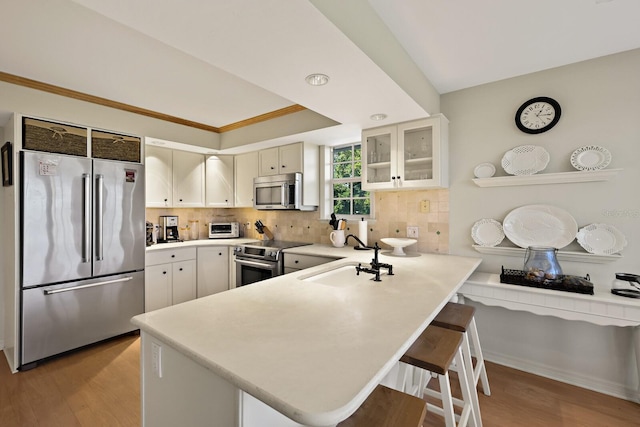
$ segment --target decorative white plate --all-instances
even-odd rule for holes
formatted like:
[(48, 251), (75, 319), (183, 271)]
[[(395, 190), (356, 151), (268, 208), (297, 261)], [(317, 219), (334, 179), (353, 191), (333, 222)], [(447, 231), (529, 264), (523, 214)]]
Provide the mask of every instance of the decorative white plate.
[(477, 221), (472, 228), (471, 235), (476, 244), (487, 247), (491, 247), (496, 246), (502, 242), (505, 236), (502, 225), (497, 221), (493, 219), (488, 219), (484, 218)]
[(581, 228), (577, 234), (577, 241), (587, 252), (600, 255), (611, 255), (619, 252), (625, 247), (627, 243), (626, 239), (622, 233), (612, 225), (598, 223), (594, 223)]
[(574, 168), (583, 171), (590, 171), (604, 169), (611, 161), (611, 154), (606, 148), (597, 146), (585, 146), (577, 149), (572, 153), (570, 161)]
[(519, 247), (526, 248), (530, 246), (547, 246), (560, 249), (571, 243), (574, 239), (578, 230), (576, 221), (566, 210), (550, 205), (526, 205), (511, 211), (505, 218), (503, 222), (503, 229), (507, 238)]
[(491, 177), (495, 174), (496, 170), (495, 166), (491, 163), (481, 163), (474, 168), (474, 174), (476, 178), (487, 178)]
[(504, 170), (511, 175), (532, 175), (545, 169), (550, 159), (550, 155), (543, 147), (531, 145), (524, 145), (516, 147), (511, 150), (506, 152), (503, 157), (501, 163)]

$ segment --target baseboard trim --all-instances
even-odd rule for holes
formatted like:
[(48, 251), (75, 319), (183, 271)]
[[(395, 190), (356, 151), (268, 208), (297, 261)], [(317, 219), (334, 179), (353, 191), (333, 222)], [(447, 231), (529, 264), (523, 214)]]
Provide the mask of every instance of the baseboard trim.
[(560, 370), (555, 367), (531, 361), (488, 352), (483, 349), (483, 356), (487, 361), (540, 376), (608, 395), (627, 400), (640, 403), (640, 398), (637, 391), (629, 388), (625, 385), (613, 382), (586, 376), (564, 370)]

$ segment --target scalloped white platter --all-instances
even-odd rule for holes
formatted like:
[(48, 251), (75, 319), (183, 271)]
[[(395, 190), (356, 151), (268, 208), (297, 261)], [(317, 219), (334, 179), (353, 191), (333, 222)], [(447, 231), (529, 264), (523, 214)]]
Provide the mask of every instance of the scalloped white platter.
[(611, 161), (612, 157), (610, 153), (605, 147), (593, 146), (584, 146), (577, 149), (572, 153), (570, 160), (571, 163), (574, 168), (581, 171), (592, 171), (604, 169)]
[(577, 241), (587, 252), (600, 255), (610, 255), (618, 253), (626, 246), (627, 242), (625, 237), (618, 229), (611, 225), (599, 223), (593, 223), (581, 228), (577, 234)]
[(545, 169), (548, 164), (550, 159), (550, 155), (543, 147), (532, 145), (522, 145), (514, 148), (506, 152), (502, 159), (501, 164), (506, 173), (513, 175), (532, 175)]
[(491, 247), (496, 246), (502, 242), (505, 236), (502, 225), (497, 220), (484, 218), (474, 223), (471, 233), (472, 238), (477, 245)]
[(550, 205), (527, 205), (515, 209), (506, 216), (502, 224), (506, 237), (513, 243), (522, 248), (526, 248), (530, 246), (547, 246), (560, 249), (570, 244), (575, 238), (578, 231), (577, 222), (568, 212), (561, 208)]

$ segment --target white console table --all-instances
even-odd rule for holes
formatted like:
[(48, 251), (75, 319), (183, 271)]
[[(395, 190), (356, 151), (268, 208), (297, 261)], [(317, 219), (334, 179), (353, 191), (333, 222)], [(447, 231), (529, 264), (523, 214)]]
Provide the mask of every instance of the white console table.
[[(568, 320), (580, 320), (603, 326), (632, 327), (637, 368), (640, 373), (640, 300), (613, 295), (609, 292), (595, 290), (595, 295), (589, 295), (506, 284), (500, 283), (500, 278), (498, 274), (476, 272), (464, 283), (459, 292), (464, 298), (490, 306), (498, 306), (513, 310), (524, 311), (539, 315), (552, 316)], [(640, 401), (640, 385), (636, 395), (636, 401)]]

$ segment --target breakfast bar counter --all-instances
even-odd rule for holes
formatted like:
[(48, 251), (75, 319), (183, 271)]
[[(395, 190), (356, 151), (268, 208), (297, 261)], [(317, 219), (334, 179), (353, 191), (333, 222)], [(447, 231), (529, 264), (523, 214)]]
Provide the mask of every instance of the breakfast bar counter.
[[(142, 330), (142, 383), (143, 425), (215, 425), (221, 427), (287, 425), (333, 426), (353, 413), (373, 390), (394, 367), (401, 356), (480, 264), (480, 258), (425, 254), (403, 257), (380, 255), (380, 262), (392, 264), (394, 275), (382, 274), (381, 282), (372, 281), (373, 276), (365, 273), (356, 276), (355, 264), (369, 264), (374, 252), (340, 249), (343, 259), (137, 316), (131, 321)], [(316, 253), (328, 252), (327, 248), (318, 247)], [(313, 246), (305, 246), (304, 251), (313, 251)]]

